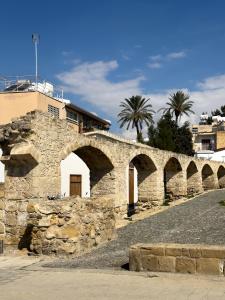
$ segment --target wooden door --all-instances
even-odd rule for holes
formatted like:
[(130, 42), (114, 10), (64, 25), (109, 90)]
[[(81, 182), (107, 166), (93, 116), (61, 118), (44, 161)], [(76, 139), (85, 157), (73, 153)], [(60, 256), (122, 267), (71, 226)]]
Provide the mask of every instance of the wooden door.
[(134, 168), (129, 168), (129, 204), (134, 204)]
[(81, 184), (82, 186), (82, 176), (80, 175), (70, 175), (70, 196), (72, 196), (77, 195), (81, 197), (82, 191)]

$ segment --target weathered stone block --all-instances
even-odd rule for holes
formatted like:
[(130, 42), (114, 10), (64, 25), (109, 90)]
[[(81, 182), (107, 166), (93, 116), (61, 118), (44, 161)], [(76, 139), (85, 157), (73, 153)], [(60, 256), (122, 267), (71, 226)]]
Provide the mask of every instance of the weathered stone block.
[(157, 271), (166, 272), (175, 272), (175, 267), (176, 259), (175, 257), (165, 256), (158, 256), (157, 259), (158, 266), (157, 267)]
[(5, 202), (4, 201), (0, 199), (0, 210), (5, 208)]
[(198, 247), (194, 248), (189, 248), (190, 257), (193, 258), (200, 258), (201, 256), (201, 249)]
[(147, 255), (149, 256), (145, 255), (147, 256), (142, 256), (142, 258), (140, 262), (141, 265), (142, 263), (142, 269), (150, 271), (159, 271), (158, 261), (158, 257), (153, 255)]
[(27, 212), (30, 213), (35, 213), (36, 212), (35, 205), (32, 203), (28, 203), (27, 208)]
[(4, 235), (5, 231), (5, 227), (3, 223), (0, 222), (0, 234), (3, 235)]
[(14, 214), (7, 213), (5, 216), (5, 224), (11, 226), (15, 226), (17, 223), (17, 216)]
[(79, 236), (80, 234), (80, 230), (79, 226), (77, 229), (75, 226), (70, 225), (66, 225), (66, 226), (60, 228), (59, 232), (58, 230), (57, 238), (74, 238)]
[(141, 246), (141, 254), (144, 255), (151, 255), (164, 256), (165, 254), (165, 247), (162, 245), (148, 245), (144, 246), (145, 245)]
[(214, 247), (215, 246), (209, 246), (209, 247), (202, 249), (201, 252), (203, 258), (218, 258), (225, 259), (225, 247), (222, 247), (222, 245), (219, 249), (218, 246)]
[(196, 259), (196, 269), (197, 273), (213, 275), (223, 275), (224, 263), (224, 261), (219, 259), (213, 258), (200, 258)]
[(179, 246), (172, 245), (168, 245), (170, 246), (166, 246), (165, 249), (165, 255), (168, 256), (181, 256), (182, 254), (182, 248), (178, 245)]
[(129, 265), (130, 271), (141, 271), (143, 269), (142, 266), (142, 262), (140, 253), (140, 249), (130, 248), (129, 253)]
[(185, 257), (177, 257), (176, 260), (176, 272), (185, 273), (192, 273), (190, 274), (196, 273), (196, 260), (191, 258)]

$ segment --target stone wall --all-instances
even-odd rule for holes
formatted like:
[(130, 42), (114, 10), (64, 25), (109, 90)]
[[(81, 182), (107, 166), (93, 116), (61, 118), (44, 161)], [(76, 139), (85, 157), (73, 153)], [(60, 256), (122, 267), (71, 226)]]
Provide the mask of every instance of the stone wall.
[(41, 201), (30, 202), (27, 207), (28, 215), (28, 224), (27, 229), (22, 239), (27, 242), (30, 241), (30, 245), (29, 248), (36, 253), (50, 255), (79, 255), (100, 244), (108, 241), (115, 237), (115, 220), (112, 199), (102, 198), (89, 200), (76, 197), (61, 200), (54, 201), (50, 200), (45, 202)]
[(5, 165), (6, 175), (5, 179), (4, 196), (0, 202), (0, 234), (4, 235), (5, 245), (21, 246), (21, 242), (27, 223), (27, 214), (26, 207), (28, 202), (46, 203), (48, 196), (58, 196), (61, 192), (60, 162), (73, 152), (79, 156), (87, 165), (90, 170), (90, 186), (91, 192), (90, 201), (95, 202), (96, 198), (106, 197), (111, 199), (114, 206), (113, 210), (121, 217), (126, 215), (129, 201), (128, 196), (128, 181), (127, 170), (131, 161), (137, 168), (138, 174), (138, 206), (142, 209), (148, 209), (156, 205), (162, 205), (165, 198), (165, 191), (174, 199), (185, 196), (189, 193), (200, 193), (203, 189), (214, 189), (225, 186), (225, 164), (217, 162), (200, 160), (180, 154), (161, 150), (137, 143), (128, 142), (115, 136), (106, 134), (102, 132), (85, 135), (78, 134), (66, 120), (60, 120), (46, 113), (35, 111), (4, 126), (0, 126), (0, 146), (3, 152), (1, 160)]
[(219, 275), (225, 275), (225, 246), (215, 245), (176, 244), (140, 244), (131, 246), (129, 254), (129, 266), (131, 271), (143, 271), (166, 272), (190, 273), (193, 274), (198, 273), (202, 274)]
[(4, 192), (4, 184), (0, 184), (0, 240), (4, 239), (5, 233), (5, 221), (4, 223), (5, 215), (5, 209)]

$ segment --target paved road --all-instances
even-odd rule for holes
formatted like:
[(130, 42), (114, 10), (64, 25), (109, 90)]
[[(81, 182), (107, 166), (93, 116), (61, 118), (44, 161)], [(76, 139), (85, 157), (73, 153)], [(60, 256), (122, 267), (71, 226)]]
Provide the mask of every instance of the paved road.
[(83, 300), (134, 300), (138, 299), (147, 300), (163, 300), (161, 299), (170, 300), (225, 300), (225, 281), (224, 277), (207, 276), (209, 277), (175, 274), (153, 274), (130, 272), (126, 272), (107, 270), (100, 270), (60, 269), (35, 269), (32, 271), (29, 267), (28, 270), (23, 269), (24, 274), (21, 276), (22, 270), (20, 270), (20, 276), (14, 277), (11, 282), (0, 283), (0, 300), (7, 300), (72, 300), (76, 299)]
[(118, 230), (118, 238), (110, 242), (106, 245), (98, 248), (89, 253), (78, 258), (57, 261), (46, 265), (49, 267), (88, 268), (100, 269), (109, 268), (118, 268), (128, 263), (128, 250), (130, 245), (141, 242), (145, 243), (154, 242), (196, 243), (217, 244), (225, 244), (225, 233), (224, 229), (225, 223), (225, 206), (221, 206), (218, 201), (225, 200), (225, 190), (218, 190), (200, 196), (181, 205), (170, 208), (165, 211), (124, 227)]

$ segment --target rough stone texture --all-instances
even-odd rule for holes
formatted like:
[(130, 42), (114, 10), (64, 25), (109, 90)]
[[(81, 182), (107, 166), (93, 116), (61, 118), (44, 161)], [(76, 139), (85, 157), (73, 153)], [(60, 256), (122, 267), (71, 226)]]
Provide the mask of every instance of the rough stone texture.
[[(165, 272), (196, 273), (215, 275), (224, 275), (225, 271), (224, 269), (225, 265), (225, 246), (198, 245), (184, 244), (138, 244), (130, 247), (129, 262), (130, 270), (135, 271), (142, 271), (144, 270), (160, 272), (160, 271)], [(195, 252), (200, 255), (191, 255)]]
[(5, 234), (5, 208), (4, 193), (5, 191), (4, 184), (0, 184), (0, 240), (2, 240), (4, 238)]
[(24, 235), (23, 239), (30, 242), (29, 248), (36, 253), (40, 254), (55, 255), (77, 255), (87, 251), (92, 248), (115, 237), (115, 218), (113, 210), (113, 204), (111, 199), (103, 198), (88, 200), (75, 197), (56, 201), (49, 200), (45, 202), (41, 201), (30, 202), (27, 207), (28, 215), (28, 233)]
[[(137, 222), (132, 223), (117, 230), (118, 238), (115, 239), (89, 253), (73, 259), (59, 260), (47, 265), (52, 267), (75, 268), (86, 268), (90, 269), (103, 268), (109, 268), (118, 269), (122, 266), (128, 266), (129, 262), (129, 247), (138, 243), (151, 243), (196, 244), (225, 245), (224, 225), (225, 221), (225, 207), (219, 204), (220, 201), (225, 199), (225, 190), (218, 190), (209, 192), (198, 196), (194, 199), (180, 205), (168, 209), (160, 213), (151, 216)], [(188, 251), (183, 247), (178, 253), (184, 253), (183, 256), (187, 258), (192, 255), (199, 257), (199, 251)], [(176, 250), (175, 255), (179, 249), (171, 248), (171, 254)], [(170, 249), (166, 249), (167, 254)]]
[(83, 135), (76, 133), (71, 125), (65, 120), (60, 120), (46, 113), (36, 112), (29, 113), (25, 116), (15, 120), (11, 123), (0, 127), (0, 146), (4, 152), (0, 160), (5, 164), (6, 170), (5, 188), (3, 200), (6, 204), (6, 209), (1, 214), (2, 222), (5, 226), (5, 242), (11, 244), (18, 244), (27, 224), (27, 213), (25, 207), (29, 201), (45, 201), (48, 196), (57, 196), (61, 193), (60, 162), (72, 152), (76, 153), (87, 165), (90, 170), (91, 199), (105, 196), (112, 199), (116, 213), (121, 216), (126, 215), (128, 202), (128, 190), (127, 169), (131, 161), (138, 169), (138, 192), (139, 196), (138, 207), (144, 210), (163, 203), (166, 190), (171, 200), (190, 194), (200, 193), (204, 189), (215, 189), (223, 186), (225, 179), (225, 167), (224, 163), (200, 160), (180, 154), (164, 151), (141, 144), (136, 144), (103, 132), (99, 132)]

